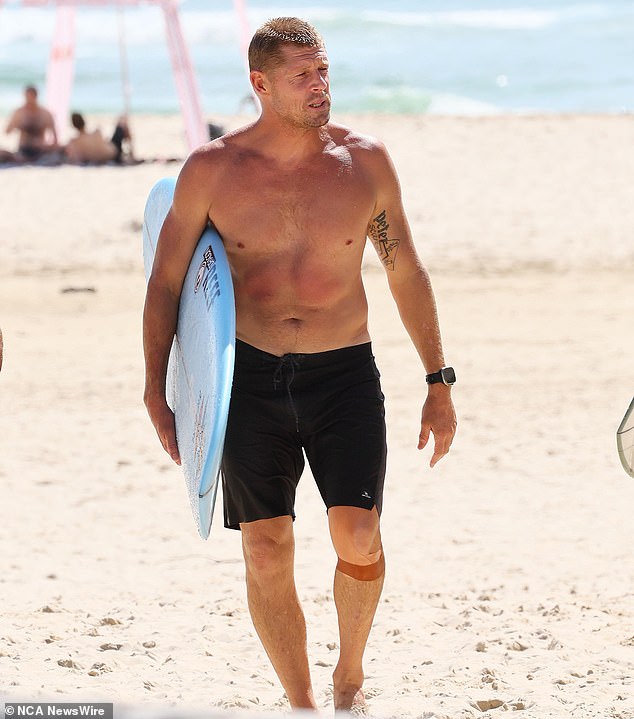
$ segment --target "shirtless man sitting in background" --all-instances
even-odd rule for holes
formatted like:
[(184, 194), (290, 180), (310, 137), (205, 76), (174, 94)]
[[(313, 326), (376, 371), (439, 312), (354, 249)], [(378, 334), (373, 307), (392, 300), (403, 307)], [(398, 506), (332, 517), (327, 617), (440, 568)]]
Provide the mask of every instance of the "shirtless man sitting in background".
[(267, 23), (254, 34), (249, 50), (250, 80), (263, 109), (258, 120), (199, 148), (188, 159), (179, 176), (172, 205), (160, 235), (144, 311), (145, 404), (165, 450), (179, 463), (173, 415), (164, 398), (167, 362), (176, 326), (181, 288), (195, 245), (209, 221), (223, 238), (234, 280), (237, 323), (236, 362), (223, 465), (225, 525), (242, 531), (249, 608), (256, 629), (293, 708), (317, 708), (310, 679), (305, 622), (294, 583), (294, 501), (305, 452), (328, 511), (329, 532), (338, 557), (333, 588), (340, 633), (340, 658), (333, 673), (335, 709), (342, 710), (364, 705), (362, 659), (383, 584), (385, 565), (379, 525), (386, 457), (383, 397), (370, 343), (367, 301), (361, 275), (363, 252), (368, 236), (379, 254), (401, 317), (429, 375), (417, 446), (423, 448), (434, 434), (433, 465), (448, 452), (457, 426), (450, 392), (454, 373), (445, 366), (434, 299), (428, 275), (417, 254), (401, 200), (399, 182), (385, 147), (378, 141), (331, 122), (328, 59), (322, 38), (311, 25), (296, 18), (278, 18)]
[(37, 89), (30, 85), (24, 88), (25, 104), (13, 112), (6, 128), (7, 135), (15, 130), (19, 131), (19, 141), (17, 159), (29, 162), (40, 159), (44, 155), (59, 149), (54, 120), (52, 114), (38, 103), (38, 96)]

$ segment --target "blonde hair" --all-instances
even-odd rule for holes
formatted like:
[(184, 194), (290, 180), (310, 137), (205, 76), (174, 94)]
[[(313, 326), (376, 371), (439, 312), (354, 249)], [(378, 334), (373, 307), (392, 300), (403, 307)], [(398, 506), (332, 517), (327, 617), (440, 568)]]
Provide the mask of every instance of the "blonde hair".
[(324, 42), (321, 36), (315, 28), (307, 22), (295, 17), (280, 17), (269, 20), (256, 31), (251, 40), (248, 51), (249, 69), (264, 72), (279, 65), (282, 61), (281, 50), (284, 45), (296, 45), (319, 48), (325, 48)]

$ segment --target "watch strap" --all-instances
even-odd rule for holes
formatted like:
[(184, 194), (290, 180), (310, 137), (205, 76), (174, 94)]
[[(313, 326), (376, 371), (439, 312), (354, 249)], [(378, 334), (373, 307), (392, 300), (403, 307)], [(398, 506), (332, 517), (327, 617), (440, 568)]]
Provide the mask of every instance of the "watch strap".
[(427, 384), (443, 383), (447, 386), (452, 386), (455, 382), (455, 373), (452, 367), (443, 367), (438, 372), (427, 374), (426, 379)]
[(437, 371), (439, 372), (431, 373), (426, 375), (426, 383), (428, 384), (443, 383), (442, 373), (441, 371)]

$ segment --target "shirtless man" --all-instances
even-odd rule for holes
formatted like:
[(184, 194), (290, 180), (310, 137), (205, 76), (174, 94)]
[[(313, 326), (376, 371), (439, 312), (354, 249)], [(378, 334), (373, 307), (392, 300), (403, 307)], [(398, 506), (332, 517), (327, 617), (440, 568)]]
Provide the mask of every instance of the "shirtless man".
[(6, 128), (6, 134), (19, 130), (18, 158), (27, 161), (37, 160), (45, 154), (58, 149), (58, 141), (53, 116), (49, 111), (38, 103), (38, 96), (37, 89), (33, 86), (27, 86), (24, 91), (25, 103), (13, 113)]
[[(385, 461), (383, 398), (371, 349), (361, 268), (366, 237), (370, 237), (380, 256), (399, 312), (427, 371), (434, 376), (445, 366), (434, 300), (427, 272), (418, 258), (402, 205), (398, 180), (385, 148), (375, 140), (330, 122), (328, 58), (321, 38), (310, 25), (295, 18), (280, 18), (268, 22), (254, 34), (249, 50), (250, 80), (263, 109), (257, 121), (199, 148), (189, 157), (179, 176), (171, 209), (162, 228), (143, 315), (146, 371), (145, 404), (165, 450), (179, 463), (173, 416), (165, 400), (165, 377), (183, 279), (196, 243), (207, 222), (212, 222), (224, 240), (234, 279), (237, 319), (236, 366), (223, 464), (223, 488), (226, 526), (241, 529), (249, 607), (254, 625), (293, 708), (316, 708), (308, 665), (305, 621), (294, 584), (293, 502), (305, 452), (328, 511), (329, 529), (338, 560), (333, 584), (340, 634), (340, 656), (333, 675), (335, 708), (343, 711), (364, 703), (362, 658), (383, 584), (384, 564), (379, 523)], [(433, 465), (448, 452), (457, 425), (449, 385), (442, 382), (429, 383), (418, 443), (421, 449), (434, 434)], [(450, 368), (444, 372), (445, 381), (452, 383)]]

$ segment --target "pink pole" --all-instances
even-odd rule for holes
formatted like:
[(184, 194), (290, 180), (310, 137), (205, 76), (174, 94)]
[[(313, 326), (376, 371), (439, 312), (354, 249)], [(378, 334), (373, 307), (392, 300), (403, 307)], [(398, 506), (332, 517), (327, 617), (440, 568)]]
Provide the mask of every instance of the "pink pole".
[(250, 43), (250, 36), (251, 36), (247, 14), (245, 0), (234, 0), (234, 8), (235, 8), (240, 26), (240, 45), (243, 59), (248, 69), (248, 47)]
[(204, 120), (193, 68), (181, 28), (177, 7), (175, 0), (164, 0), (162, 4), (166, 25), (166, 30), (175, 81), (185, 125), (186, 137), (189, 149), (192, 150), (208, 141), (209, 137)]
[(74, 66), (74, 23), (75, 11), (73, 7), (58, 5), (56, 12), (56, 27), (47, 70), (46, 93), (46, 104), (54, 118), (58, 139), (61, 139), (61, 134), (67, 123), (73, 82)]
[(259, 101), (250, 83), (250, 73), (248, 57), (248, 48), (250, 43), (251, 35), (246, 9), (246, 4), (245, 0), (234, 0), (234, 6), (240, 27), (240, 47), (249, 87), (250, 96), (253, 101), (256, 108), (259, 107)]

